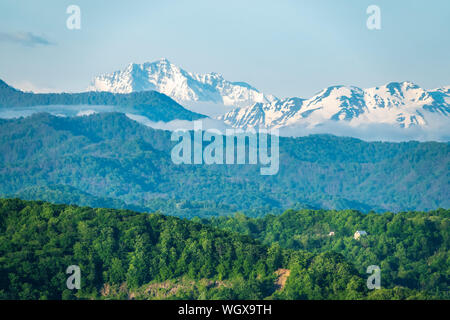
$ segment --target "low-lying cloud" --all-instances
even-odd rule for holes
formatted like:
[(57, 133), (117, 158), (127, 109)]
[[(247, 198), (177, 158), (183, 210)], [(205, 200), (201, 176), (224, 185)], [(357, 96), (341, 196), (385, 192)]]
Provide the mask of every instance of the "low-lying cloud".
[[(352, 137), (367, 141), (381, 141), (398, 142), (415, 140), (416, 141), (435, 141), (446, 142), (450, 141), (450, 129), (447, 119), (443, 120), (438, 117), (434, 118), (432, 127), (424, 127), (414, 126), (407, 128), (403, 128), (390, 124), (360, 124), (357, 126), (352, 126), (346, 122), (326, 121), (317, 126), (310, 127), (310, 126), (298, 124), (294, 126), (281, 128), (279, 130), (279, 136), (294, 137), (307, 136), (311, 134), (332, 134), (338, 136)], [(126, 114), (129, 118), (155, 129), (159, 129), (172, 131), (177, 130), (193, 130), (194, 126), (194, 121), (179, 120), (175, 120), (168, 122), (157, 122), (151, 121), (143, 116), (132, 114)], [(203, 130), (212, 129), (217, 129), (223, 132), (230, 127), (221, 121), (209, 118), (201, 119)]]
[(400, 142), (413, 140), (422, 142), (429, 141), (435, 141), (446, 142), (450, 141), (450, 127), (447, 119), (440, 119), (436, 116), (432, 126), (421, 127), (419, 126), (412, 126), (408, 128), (402, 128), (398, 126), (390, 124), (382, 123), (360, 124), (356, 126), (352, 126), (345, 122), (328, 121), (324, 122), (319, 125), (312, 127), (298, 125), (291, 127), (280, 128), (280, 135), (297, 137), (312, 134), (332, 134), (338, 136), (354, 137), (366, 141), (379, 141)]

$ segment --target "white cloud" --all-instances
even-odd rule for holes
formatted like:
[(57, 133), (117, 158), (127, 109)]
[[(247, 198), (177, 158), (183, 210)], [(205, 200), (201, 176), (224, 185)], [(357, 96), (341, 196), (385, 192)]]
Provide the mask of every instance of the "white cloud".
[(41, 36), (34, 34), (31, 32), (0, 32), (0, 42), (6, 42), (18, 44), (29, 47), (33, 47), (39, 45), (45, 46), (54, 45), (54, 43), (48, 40), (45, 36)]
[(332, 134), (338, 136), (344, 136), (358, 138), (367, 141), (384, 141), (397, 142), (414, 140), (419, 141), (450, 141), (450, 129), (447, 119), (442, 119), (437, 116), (432, 121), (433, 125), (424, 127), (414, 126), (407, 128), (403, 128), (390, 124), (381, 123), (369, 124), (360, 124), (357, 126), (352, 126), (344, 122), (326, 121), (315, 127), (299, 126), (286, 127), (280, 129), (280, 136), (303, 136), (311, 134)]
[(12, 81), (11, 86), (19, 90), (27, 92), (42, 93), (55, 93), (60, 92), (62, 91), (51, 87), (43, 87), (36, 85), (33, 83), (29, 81), (20, 81), (18, 82), (13, 82)]

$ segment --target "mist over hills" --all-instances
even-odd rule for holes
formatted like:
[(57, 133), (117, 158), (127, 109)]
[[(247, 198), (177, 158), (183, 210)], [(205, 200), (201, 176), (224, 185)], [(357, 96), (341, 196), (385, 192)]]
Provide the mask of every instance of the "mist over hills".
[[(170, 141), (170, 132), (146, 127), (118, 113), (103, 113), (82, 117), (58, 117), (47, 114), (39, 114), (20, 119), (0, 120), (0, 195), (28, 194), (27, 198), (40, 197), (47, 187), (57, 191), (48, 192), (46, 200), (65, 199), (64, 193), (68, 191), (68, 200), (75, 189), (79, 190), (80, 196), (71, 201), (75, 203), (88, 194), (97, 205), (102, 197), (119, 202), (121, 207), (161, 209), (165, 213), (186, 216), (208, 216), (243, 211), (253, 215), (258, 215), (291, 207), (300, 207), (341, 209), (352, 208), (366, 212), (372, 210), (380, 211), (425, 210), (449, 206), (449, 143), (430, 142), (426, 143), (412, 142), (400, 143), (366, 142), (352, 138), (344, 138), (328, 135), (317, 135), (295, 138), (280, 138), (280, 170), (276, 176), (260, 176), (259, 165), (176, 165), (171, 161), (170, 151), (175, 142)], [(71, 187), (65, 191), (64, 186)]]
[(353, 86), (336, 85), (325, 88), (312, 97), (292, 97), (280, 98), (270, 94), (263, 93), (245, 82), (235, 82), (226, 80), (218, 73), (199, 74), (186, 71), (165, 59), (140, 64), (131, 63), (124, 69), (95, 77), (87, 90), (128, 93), (156, 90), (171, 97), (191, 110), (205, 114), (226, 125), (236, 128), (280, 128), (280, 134), (286, 136), (300, 136), (317, 133), (329, 133), (337, 135), (355, 137), (370, 141), (379, 140), (387, 141), (428, 140), (448, 141), (450, 137), (450, 93), (448, 85), (427, 91), (411, 81), (392, 82), (376, 87), (364, 89)]
[(338, 122), (343, 121), (347, 122), (353, 126), (381, 123), (404, 128), (415, 126), (425, 128), (434, 126), (437, 116), (448, 124), (450, 113), (450, 96), (447, 88), (442, 88), (431, 90), (425, 90), (410, 82), (392, 82), (383, 86), (374, 88), (364, 89), (352, 86), (335, 86), (326, 88), (309, 99), (291, 98), (284, 99), (265, 104), (261, 103), (255, 104), (246, 108), (240, 108), (229, 112), (220, 118), (234, 127), (272, 127), (279, 128), (297, 125), (309, 126), (314, 127), (330, 120)]
[[(12, 114), (20, 114), (20, 111), (25, 111), (29, 115), (35, 109), (42, 111), (56, 110), (64, 115), (67, 111), (86, 112), (92, 113), (101, 111), (103, 107), (108, 106), (110, 111), (129, 113), (144, 116), (150, 120), (155, 121), (161, 121), (165, 122), (177, 119), (182, 120), (194, 120), (206, 117), (205, 116), (189, 111), (167, 96), (155, 91), (135, 92), (127, 94), (117, 94), (106, 92), (61, 93), (39, 93), (23, 92), (12, 87), (0, 79), (0, 112), (17, 111)], [(83, 107), (84, 106), (89, 106), (89, 108)]]
[(199, 74), (186, 71), (165, 59), (139, 64), (131, 63), (125, 69), (95, 77), (88, 89), (93, 91), (80, 93), (40, 94), (26, 93), (15, 89), (0, 80), (0, 117), (8, 118), (31, 114), (38, 111), (67, 116), (91, 114), (97, 112), (124, 112), (132, 119), (152, 127), (170, 130), (191, 128), (193, 120), (207, 118), (210, 127), (220, 128), (263, 128), (278, 129), (281, 136), (303, 136), (311, 134), (330, 134), (355, 137), (367, 141), (450, 141), (450, 90), (448, 86), (427, 90), (409, 81), (393, 82), (377, 87), (363, 89), (358, 87), (340, 85), (327, 87), (310, 98), (293, 97), (279, 98), (259, 91), (248, 83), (228, 81), (218, 73)]

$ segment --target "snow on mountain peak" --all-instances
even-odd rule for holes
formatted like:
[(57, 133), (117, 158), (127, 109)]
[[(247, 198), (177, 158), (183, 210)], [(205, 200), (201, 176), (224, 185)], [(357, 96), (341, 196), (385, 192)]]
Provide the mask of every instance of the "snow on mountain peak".
[[(448, 120), (450, 113), (450, 95), (447, 87), (428, 91), (411, 82), (406, 81), (402, 82), (391, 82), (383, 86), (365, 89), (352, 86), (345, 86), (339, 85), (326, 88), (307, 100), (296, 98), (285, 99), (270, 103), (262, 104), (256, 104), (250, 107), (232, 110), (219, 118), (229, 125), (242, 128), (253, 127), (280, 128), (295, 125), (310, 126), (316, 126), (328, 121), (343, 121), (352, 125), (378, 123), (390, 124), (406, 128), (416, 125), (422, 127), (430, 125), (429, 121), (430, 113), (440, 116)], [(300, 99), (294, 104), (287, 104), (295, 99)]]
[(353, 86), (338, 85), (327, 87), (308, 99), (294, 98), (279, 99), (274, 96), (265, 94), (245, 82), (232, 82), (225, 79), (221, 74), (214, 72), (202, 74), (188, 72), (173, 64), (164, 57), (156, 61), (141, 64), (131, 63), (125, 69), (98, 76), (92, 82), (88, 90), (121, 93), (149, 90), (155, 90), (165, 94), (182, 104), (189, 104), (195, 102), (210, 102), (234, 107), (234, 109), (216, 118), (234, 127), (244, 128), (251, 127), (279, 128), (297, 126), (315, 127), (330, 121), (345, 123), (354, 126), (365, 124), (387, 124), (405, 128), (413, 126), (425, 127), (431, 125), (436, 117), (448, 121), (450, 113), (450, 85), (427, 91), (411, 81), (391, 82), (381, 86), (364, 89)]
[(251, 105), (255, 103), (268, 103), (278, 99), (271, 95), (265, 95), (245, 82), (231, 82), (224, 79), (222, 75), (214, 72), (204, 74), (200, 74), (188, 72), (171, 63), (167, 59), (163, 58), (156, 61), (139, 64), (131, 63), (123, 70), (95, 77), (88, 89), (92, 91), (106, 91), (118, 93), (127, 93), (136, 91), (155, 90), (165, 94), (171, 97), (175, 100), (181, 103), (190, 102), (212, 102), (232, 106), (239, 107)]

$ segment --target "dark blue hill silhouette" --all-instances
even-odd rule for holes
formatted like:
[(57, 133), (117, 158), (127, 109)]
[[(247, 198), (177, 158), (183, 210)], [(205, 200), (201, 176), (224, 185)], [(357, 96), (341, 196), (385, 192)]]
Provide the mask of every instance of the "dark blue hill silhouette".
[(106, 92), (59, 93), (38, 93), (24, 92), (11, 87), (0, 79), (0, 107), (7, 108), (40, 106), (61, 105), (100, 105), (117, 106), (119, 112), (134, 112), (144, 116), (153, 121), (163, 121), (165, 122), (177, 119), (182, 120), (194, 120), (206, 117), (205, 116), (188, 110), (169, 97), (156, 91), (149, 91), (135, 92), (127, 94), (118, 94)]

